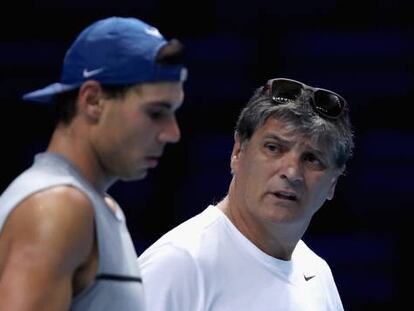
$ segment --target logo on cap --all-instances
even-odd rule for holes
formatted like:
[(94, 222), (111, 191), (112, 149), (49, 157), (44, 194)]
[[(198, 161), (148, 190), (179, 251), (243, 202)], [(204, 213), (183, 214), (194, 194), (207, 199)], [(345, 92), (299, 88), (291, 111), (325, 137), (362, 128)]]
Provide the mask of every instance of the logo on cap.
[(89, 78), (93, 76), (98, 74), (104, 70), (104, 68), (97, 68), (99, 69), (90, 70), (84, 69), (83, 72), (83, 77), (85, 78)]

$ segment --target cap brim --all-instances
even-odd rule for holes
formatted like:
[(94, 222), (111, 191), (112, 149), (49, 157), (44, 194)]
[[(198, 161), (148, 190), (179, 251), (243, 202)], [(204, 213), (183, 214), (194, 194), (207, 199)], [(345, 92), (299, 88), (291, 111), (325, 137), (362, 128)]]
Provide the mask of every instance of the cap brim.
[(29, 93), (23, 95), (23, 100), (31, 101), (41, 103), (51, 103), (52, 100), (54, 95), (62, 93), (68, 91), (72, 90), (78, 87), (78, 85), (70, 85), (59, 83), (54, 83), (46, 87)]

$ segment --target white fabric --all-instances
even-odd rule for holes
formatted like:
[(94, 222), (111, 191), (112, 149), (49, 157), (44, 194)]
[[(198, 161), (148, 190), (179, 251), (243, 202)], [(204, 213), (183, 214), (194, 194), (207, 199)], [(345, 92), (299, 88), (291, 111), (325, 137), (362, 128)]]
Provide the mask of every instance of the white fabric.
[[(303, 241), (299, 242), (290, 261), (284, 261), (273, 258), (260, 250), (244, 236), (237, 229), (225, 215), (216, 206), (210, 206), (205, 210), (167, 233), (144, 252), (138, 259), (141, 269), (146, 297), (147, 309), (153, 311), (291, 311), (333, 311), (344, 310), (330, 269), (326, 262), (309, 249)], [(306, 281), (305, 277), (315, 276)]]

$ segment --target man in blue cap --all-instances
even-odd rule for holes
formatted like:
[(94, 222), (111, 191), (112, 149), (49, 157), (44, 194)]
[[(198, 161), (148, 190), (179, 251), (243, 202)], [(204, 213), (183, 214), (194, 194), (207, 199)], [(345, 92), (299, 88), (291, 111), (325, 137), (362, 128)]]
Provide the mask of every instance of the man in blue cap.
[(110, 17), (93, 23), (81, 32), (65, 55), (60, 82), (24, 95), (23, 99), (39, 103), (56, 105), (58, 121), (46, 151), (35, 156), (33, 165), (15, 179), (0, 197), (0, 309), (18, 311), (107, 310), (138, 311), (144, 309), (141, 275), (136, 263), (137, 256), (120, 207), (107, 193), (108, 188), (118, 180), (135, 180), (144, 178), (150, 168), (156, 167), (167, 143), (177, 142), (181, 136), (174, 113), (183, 103), (183, 82), (186, 77), (186, 70), (181, 63), (182, 46), (178, 40), (167, 41), (157, 29), (135, 18)]

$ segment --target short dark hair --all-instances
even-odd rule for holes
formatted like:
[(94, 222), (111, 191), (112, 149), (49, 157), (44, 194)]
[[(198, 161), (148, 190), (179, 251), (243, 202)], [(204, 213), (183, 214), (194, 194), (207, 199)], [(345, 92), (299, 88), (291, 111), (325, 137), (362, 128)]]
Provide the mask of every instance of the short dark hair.
[(314, 111), (309, 102), (310, 99), (309, 94), (304, 94), (296, 100), (281, 104), (276, 104), (271, 97), (263, 92), (263, 87), (259, 87), (255, 92), (241, 112), (238, 119), (235, 130), (239, 137), (242, 144), (248, 142), (256, 130), (263, 126), (266, 121), (269, 117), (273, 117), (284, 122), (293, 129), (318, 143), (325, 143), (333, 152), (333, 156), (336, 166), (339, 168), (345, 167), (347, 161), (352, 155), (354, 146), (352, 129), (349, 116), (349, 108), (347, 104), (342, 114), (337, 120), (331, 120), (323, 118)]

